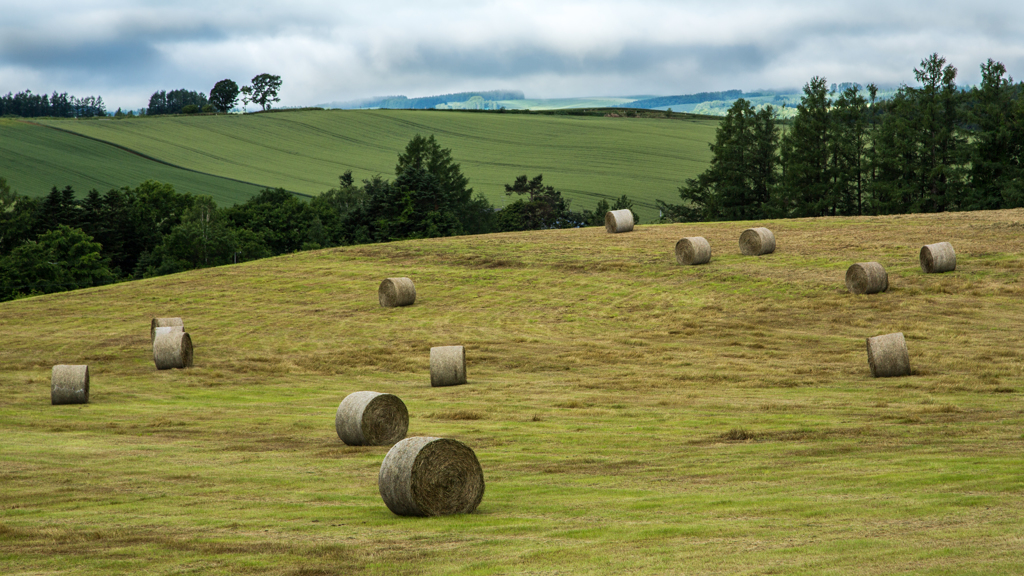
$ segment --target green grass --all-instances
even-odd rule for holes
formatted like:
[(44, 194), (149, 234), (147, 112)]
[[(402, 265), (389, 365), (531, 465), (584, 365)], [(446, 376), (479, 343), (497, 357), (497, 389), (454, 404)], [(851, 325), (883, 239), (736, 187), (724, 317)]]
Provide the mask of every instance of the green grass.
[[(111, 145), (28, 122), (0, 118), (0, 176), (5, 178), (15, 191), (30, 196), (44, 196), (55, 186), (61, 189), (70, 184), (81, 197), (94, 188), (102, 192), (124, 186), (135, 186), (148, 179), (173, 183), (178, 191), (212, 196), (220, 204), (229, 205), (243, 201), (260, 191), (261, 186), (234, 181), (220, 176), (206, 174), (167, 165)], [(73, 125), (75, 120), (56, 125), (64, 127)]]
[[(740, 257), (736, 240), (749, 223), (643, 226), (620, 236), (587, 229), (436, 239), (315, 251), (231, 266), (0, 304), (0, 560), (5, 574), (561, 574), (1011, 574), (1024, 572), (1024, 331), (1024, 210), (996, 212), (761, 222), (776, 232), (778, 252), (758, 258)], [(396, 393), (410, 409), (410, 435), (454, 436), (477, 451), (487, 482), (482, 506), (472, 515), (426, 519), (394, 517), (377, 494), (377, 472), (388, 447), (345, 447), (334, 432), (334, 411), (343, 397), (357, 389)], [(196, 368), (157, 373), (151, 361), (150, 318), (181, 315), (195, 342)], [(870, 378), (863, 338), (895, 331), (906, 334), (914, 375), (895, 379)], [(92, 403), (81, 406), (49, 405), (50, 367), (58, 363), (88, 363), (92, 374)], [(458, 343), (467, 347), (469, 384), (450, 388), (429, 387), (429, 347)], [(846, 266), (876, 259), (890, 272), (889, 293), (853, 297), (843, 287)], [(957, 248), (958, 269), (944, 275), (923, 275), (916, 260), (920, 245), (947, 239)], [(419, 296), (412, 308), (381, 309), (374, 292), (382, 278), (412, 276)], [(706, 236), (714, 251), (710, 265), (677, 266), (671, 251), (679, 237)]]
[[(336, 186), (339, 174), (351, 169), (357, 181), (379, 174), (392, 178), (398, 155), (415, 134), (434, 134), (442, 146), (450, 149), (474, 188), (499, 208), (508, 202), (503, 186), (521, 175), (543, 174), (545, 182), (562, 191), (576, 210), (593, 209), (600, 198), (616, 198), (626, 193), (634, 202), (643, 222), (657, 219), (656, 199), (678, 203), (677, 187), (706, 168), (717, 120), (700, 120), (585, 117), (548, 115), (382, 110), (316, 110), (247, 115), (182, 116), (90, 121), (43, 120), (45, 124), (122, 146), (168, 163), (214, 175), (314, 195)], [(110, 168), (102, 164), (94, 167), (97, 173)]]

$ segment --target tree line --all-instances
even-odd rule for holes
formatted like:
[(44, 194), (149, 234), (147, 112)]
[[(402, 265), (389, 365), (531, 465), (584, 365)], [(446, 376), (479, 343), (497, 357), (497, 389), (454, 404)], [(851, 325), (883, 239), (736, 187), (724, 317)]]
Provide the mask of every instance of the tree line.
[(79, 201), (72, 187), (53, 188), (45, 198), (37, 199), (16, 194), (0, 177), (0, 301), (239, 262), (310, 249), (409, 239), (509, 231), (603, 225), (605, 211), (633, 206), (625, 195), (612, 204), (602, 199), (594, 210), (573, 211), (557, 189), (543, 183), (542, 174), (531, 179), (522, 174), (504, 189), (517, 199), (498, 212), (485, 197), (475, 193), (448, 149), (442, 148), (433, 136), (415, 136), (398, 157), (393, 180), (376, 176), (357, 185), (350, 171), (340, 176), (337, 186), (307, 201), (283, 189), (265, 189), (245, 202), (231, 207), (218, 207), (211, 197), (178, 192), (170, 185), (148, 180), (133, 188), (125, 187), (102, 193), (92, 189)]
[(665, 221), (747, 220), (769, 218), (908, 213), (1024, 207), (1024, 85), (1007, 76), (1004, 64), (990, 60), (981, 65), (981, 84), (966, 90), (956, 85), (957, 69), (934, 53), (913, 70), (919, 87), (901, 86), (890, 99), (877, 100), (878, 87), (869, 84), (866, 95), (854, 85), (840, 92), (826, 88), (826, 79), (814, 76), (803, 88), (803, 96), (791, 123), (779, 123), (771, 106), (757, 109), (744, 99), (736, 100), (718, 127), (708, 170), (679, 188), (681, 204), (657, 203)]
[(105, 105), (101, 96), (90, 96), (79, 98), (65, 92), (61, 93), (54, 91), (51, 95), (43, 94), (34, 94), (29, 90), (14, 94), (10, 92), (0, 97), (0, 116), (37, 117), (63, 117), (72, 118), (102, 116), (107, 115)]
[(148, 115), (208, 113), (215, 112), (227, 112), (234, 108), (239, 100), (246, 106), (251, 102), (260, 105), (264, 111), (271, 108), (273, 103), (280, 101), (278, 94), (282, 84), (281, 76), (264, 73), (252, 78), (251, 84), (240, 87), (232, 79), (225, 79), (216, 83), (210, 92), (209, 99), (204, 93), (181, 89), (169, 91), (157, 91), (151, 95), (146, 113)]

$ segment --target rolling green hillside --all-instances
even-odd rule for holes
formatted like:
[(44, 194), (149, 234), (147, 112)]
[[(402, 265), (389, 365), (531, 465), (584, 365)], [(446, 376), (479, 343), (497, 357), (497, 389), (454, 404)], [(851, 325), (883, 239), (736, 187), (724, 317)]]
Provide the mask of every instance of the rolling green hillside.
[[(17, 192), (32, 196), (43, 196), (54, 186), (61, 188), (70, 184), (80, 196), (94, 188), (102, 192), (124, 186), (135, 186), (147, 179), (173, 183), (178, 191), (211, 196), (220, 203), (228, 205), (243, 201), (259, 191), (260, 186), (166, 165), (105, 143), (28, 122), (0, 119), (0, 173)], [(67, 125), (74, 124), (76, 120), (68, 120)]]
[[(262, 574), (273, 575), (722, 574), (1024, 574), (1024, 268), (1024, 209), (995, 212), (640, 226), (631, 233), (610, 235), (597, 228), (434, 239), (314, 251), (170, 276), (0, 304), (0, 565), (4, 574)], [(483, 468), (487, 488), (477, 512), (454, 517), (405, 518), (392, 515), (378, 494), (378, 471), (389, 446), (346, 447), (335, 434), (335, 410), (345, 395), (362, 389), (397, 394), (410, 409), (409, 435), (453, 437), (473, 448)], [(151, 358), (150, 319), (180, 315), (196, 346), (193, 369), (157, 372)], [(870, 377), (864, 338), (899, 331), (906, 335), (913, 375), (883, 380)], [(50, 368), (57, 363), (90, 365), (90, 404), (50, 406)], [(453, 343), (466, 346), (468, 385), (430, 388), (429, 349)], [(848, 265), (875, 260), (888, 270), (889, 292), (852, 296), (842, 281)], [(407, 308), (381, 309), (375, 292), (382, 278), (405, 275), (416, 281), (417, 301)], [(955, 272), (923, 275), (917, 260), (921, 245), (950, 240), (958, 253)], [(775, 254), (740, 257), (736, 239), (754, 223), (775, 230)], [(714, 255), (706, 266), (681, 267), (672, 254), (678, 238), (707, 237)]]
[[(599, 198), (632, 197), (643, 222), (657, 217), (654, 200), (677, 201), (677, 187), (703, 170), (710, 159), (709, 145), (718, 121), (610, 118), (545, 115), (378, 110), (315, 110), (246, 115), (183, 116), (87, 121), (47, 120), (43, 123), (124, 147), (171, 164), (213, 175), (316, 195), (336, 185), (339, 174), (351, 169), (357, 181), (379, 174), (392, 177), (398, 154), (415, 134), (434, 134), (442, 146), (450, 148), (475, 190), (482, 193), (499, 208), (507, 202), (503, 186), (519, 175), (544, 173), (544, 181), (562, 191), (573, 203), (573, 209), (593, 208)], [(93, 168), (99, 172), (110, 169), (101, 163)]]

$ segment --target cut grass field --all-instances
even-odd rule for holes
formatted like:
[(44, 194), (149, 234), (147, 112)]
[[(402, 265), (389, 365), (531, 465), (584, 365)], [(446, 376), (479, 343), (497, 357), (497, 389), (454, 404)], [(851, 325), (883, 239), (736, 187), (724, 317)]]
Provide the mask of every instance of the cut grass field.
[[(414, 134), (434, 135), (443, 147), (449, 148), (475, 190), (482, 193), (498, 208), (510, 202), (503, 189), (518, 176), (544, 174), (544, 182), (562, 191), (576, 210), (593, 209), (599, 199), (613, 199), (625, 194), (635, 201), (635, 210), (645, 223), (658, 218), (655, 199), (678, 203), (678, 187), (704, 170), (711, 158), (708, 143), (713, 140), (718, 121), (709, 119), (640, 119), (518, 114), (385, 110), (309, 110), (247, 115), (179, 116), (125, 119), (69, 120), (40, 120), (44, 124), (121, 146), (167, 163), (218, 176), (315, 196), (337, 185), (339, 175), (351, 169), (357, 182), (379, 174), (391, 179), (398, 157)], [(20, 176), (14, 172), (8, 179), (17, 189)], [(111, 167), (97, 163), (92, 169), (99, 173)], [(0, 163), (0, 175), (10, 169)]]
[[(931, 215), (646, 226), (614, 236), (598, 228), (436, 239), (333, 249), (0, 304), (0, 559), (5, 574), (625, 574), (1018, 574), (1024, 572), (1024, 281), (1024, 210)], [(346, 447), (334, 432), (334, 411), (346, 394), (362, 389), (397, 394), (410, 409), (410, 434), (457, 438), (474, 449), (483, 467), (487, 490), (475, 514), (439, 518), (401, 518), (388, 511), (377, 492), (377, 473), (388, 447)], [(195, 368), (157, 373), (150, 357), (150, 318), (181, 315), (195, 343)], [(897, 331), (907, 337), (913, 376), (894, 379), (870, 378), (864, 338)], [(78, 406), (49, 405), (50, 366), (60, 363), (90, 364), (91, 404)], [(469, 384), (447, 388), (429, 387), (429, 348), (465, 344)], [(843, 286), (847, 266), (877, 260), (890, 273), (889, 293), (853, 296)], [(921, 245), (952, 241), (959, 261), (955, 273), (924, 275), (917, 264)], [(414, 307), (383, 309), (375, 292), (381, 279), (413, 277), (418, 294)], [(737, 237), (755, 223), (774, 230), (779, 249), (763, 257), (740, 257)], [(677, 266), (672, 247), (683, 236), (705, 236), (714, 250), (708, 266)]]
[(167, 165), (106, 143), (25, 121), (0, 119), (0, 176), (5, 178), (15, 191), (30, 196), (45, 196), (53, 186), (62, 189), (70, 184), (81, 198), (92, 188), (103, 192), (124, 186), (135, 186), (148, 179), (174, 183), (176, 190), (211, 196), (223, 206), (243, 202), (260, 191), (261, 186)]

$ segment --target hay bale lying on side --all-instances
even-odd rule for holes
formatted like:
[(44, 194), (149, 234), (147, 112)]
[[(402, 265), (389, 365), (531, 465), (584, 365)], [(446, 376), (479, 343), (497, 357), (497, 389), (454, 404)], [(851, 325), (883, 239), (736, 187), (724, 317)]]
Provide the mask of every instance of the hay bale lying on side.
[(151, 322), (151, 341), (155, 340), (156, 334), (156, 329), (160, 327), (179, 326), (183, 328), (183, 320), (179, 317), (174, 318), (153, 318)]
[(346, 445), (363, 446), (391, 445), (404, 438), (408, 430), (409, 418), (408, 411), (401, 399), (394, 395), (368, 391), (358, 391), (350, 394), (344, 398), (337, 409), (335, 422), (337, 434)]
[(154, 362), (158, 370), (175, 369), (181, 369), (193, 366), (193, 347), (189, 333), (183, 332), (169, 332), (157, 336), (154, 340), (153, 349)]
[(774, 235), (772, 231), (763, 227), (749, 228), (743, 232), (739, 239), (740, 250), (743, 255), (754, 256), (773, 253), (776, 247), (776, 243)]
[(464, 346), (450, 346), (432, 347), (430, 351), (430, 366), (431, 386), (436, 387), (456, 385), (467, 383), (465, 352)]
[(704, 237), (685, 237), (678, 241), (675, 247), (675, 255), (678, 263), (684, 265), (696, 265), (705, 264), (709, 262), (711, 258), (711, 248), (709, 243)]
[(873, 377), (894, 377), (911, 375), (908, 352), (903, 332), (889, 334), (866, 338), (869, 365)]
[(393, 513), (403, 516), (430, 516), (469, 513), (476, 509), (482, 499), (484, 491), (484, 480), (481, 466), (472, 449), (457, 440), (433, 437), (413, 437), (401, 441), (391, 448), (381, 466), (378, 482), (379, 491), (386, 505)]
[(620, 233), (632, 231), (634, 227), (634, 221), (632, 211), (628, 209), (607, 211), (605, 218), (605, 228), (608, 233)]
[(406, 277), (398, 278), (387, 278), (380, 285), (378, 291), (379, 302), (382, 307), (389, 307), (408, 306), (414, 304), (416, 297), (416, 292), (414, 284), (412, 280)]
[(89, 373), (87, 365), (53, 365), (51, 379), (51, 405), (68, 404), (81, 404), (89, 402)]
[(923, 246), (920, 252), (920, 263), (922, 270), (926, 273), (941, 273), (955, 270), (956, 266), (956, 255), (953, 246), (948, 242), (942, 242)]
[(888, 291), (888, 283), (887, 274), (883, 267), (877, 262), (864, 262), (852, 265), (847, 271), (845, 279), (846, 285), (850, 292), (857, 294), (871, 294)]

